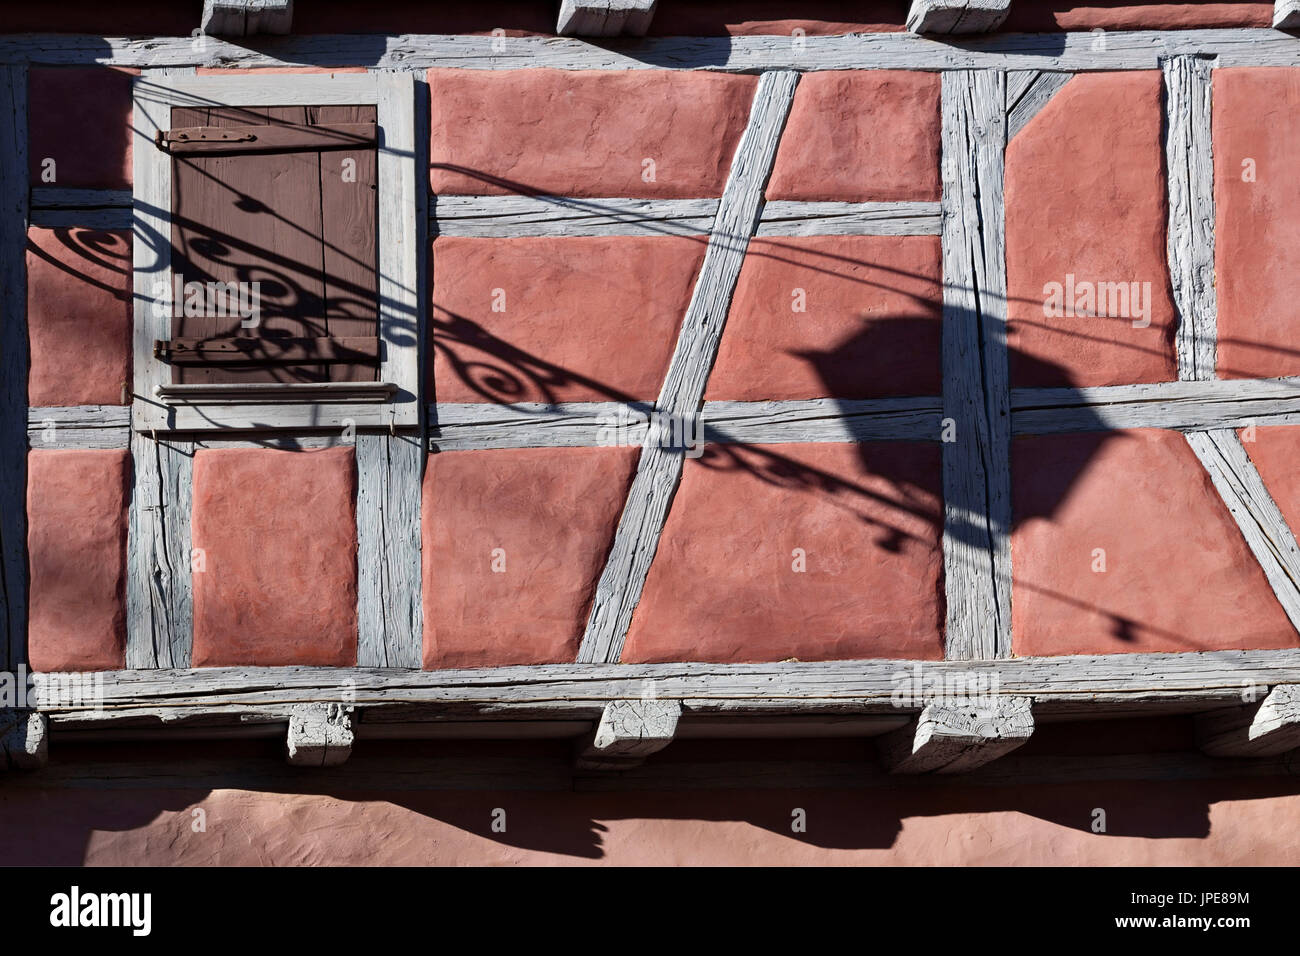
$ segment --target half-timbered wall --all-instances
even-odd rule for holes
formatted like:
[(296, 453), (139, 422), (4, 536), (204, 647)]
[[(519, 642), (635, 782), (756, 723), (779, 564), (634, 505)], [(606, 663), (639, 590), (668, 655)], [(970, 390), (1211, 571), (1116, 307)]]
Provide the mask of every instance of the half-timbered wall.
[[(25, 337), (6, 326), (5, 355), (8, 424), (27, 423), (26, 475), (8, 463), (4, 536), (7, 667), (111, 671), (106, 708), (123, 719), (182, 714), (281, 721), (305, 701), (405, 708), (440, 719), (467, 712), (593, 719), (613, 700), (656, 698), (690, 715), (744, 709), (915, 714), (927, 697), (897, 684), (910, 665), (999, 676), (1011, 727), (1024, 715), (1234, 704), (1242, 682), (1288, 684), (1300, 662), (1300, 557), (1293, 533), (1300, 493), (1290, 468), (1300, 417), (1293, 288), (1281, 266), (1300, 228), (1300, 210), (1280, 187), (1300, 141), (1292, 104), (1300, 87), (1300, 40), (1256, 22), (1261, 4), (1224, 4), (1212, 24), (1015, 14), (1033, 34), (941, 43), (870, 23), (865, 36), (750, 24), (618, 44), (541, 37), (542, 28), (375, 38), (335, 30), (324, 12), (282, 41), (0, 36), (8, 139), (3, 164), (27, 166), (29, 191), (6, 175), (5, 272), (5, 316), (26, 316)], [(419, 274), (380, 279), (380, 302), (401, 302), (422, 378), (419, 419), (351, 421), (344, 405), (315, 420), (240, 418), (223, 430), (142, 418), (131, 300), (139, 294), (141, 186), (131, 96), (152, 79), (257, 76), (264, 68), (280, 83), (334, 71), (411, 75), (409, 123), (381, 130), (381, 144), (429, 173), (378, 211), (416, 224)], [(704, 19), (665, 2), (651, 34)], [(70, 724), (100, 717), (51, 709)]]

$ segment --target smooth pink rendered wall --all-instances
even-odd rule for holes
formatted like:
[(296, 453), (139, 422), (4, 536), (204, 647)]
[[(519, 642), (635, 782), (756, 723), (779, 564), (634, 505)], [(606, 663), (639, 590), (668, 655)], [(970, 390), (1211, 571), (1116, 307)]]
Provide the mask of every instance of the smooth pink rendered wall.
[(1300, 470), (1295, 466), (1300, 460), (1300, 426), (1257, 427), (1237, 431), (1247, 453), (1259, 473), (1270, 495), (1278, 506), (1284, 518), (1294, 533), (1300, 533)]
[(130, 478), (130, 453), (125, 450), (34, 450), (28, 454), (27, 491), (29, 590), (29, 662), (38, 671), (120, 670), (125, 664), (125, 598), (127, 518)]
[(720, 196), (736, 146), (747, 122), (755, 77), (697, 71), (565, 71), (537, 69), (491, 71), (448, 68), (428, 71), (431, 101), (431, 187), (436, 194), (546, 193), (566, 196), (694, 198)]
[(1235, 523), (1182, 434), (1173, 431), (1133, 430), (1103, 436), (1069, 435), (1020, 438), (1013, 442), (1013, 650), (1019, 656), (1295, 647), (1299, 640)]
[[(1175, 319), (1169, 284), (1166, 243), (1167, 204), (1162, 151), (1162, 78), (1159, 71), (1081, 74), (1070, 80), (1007, 146), (1005, 189), (1010, 370), (1012, 386), (1086, 386), (1167, 381), (1178, 378), (1171, 334)], [(1067, 282), (1082, 283), (1150, 283), (1149, 315), (1045, 316), (1046, 284)]]
[(356, 664), (357, 618), (355, 499), (356, 481), (352, 447), (304, 452), (241, 448), (197, 451), (193, 468), (192, 546), (196, 552), (193, 573), (193, 666), (249, 665), (270, 666), (291, 664), (350, 667)]
[(1300, 195), (1293, 183), (1300, 140), (1300, 68), (1232, 68), (1214, 73), (1212, 122), (1215, 169), (1215, 247), (1218, 312), (1218, 375), (1224, 378), (1273, 377), (1300, 374), (1300, 284), (1295, 277), (1294, 252), (1300, 242)]
[(639, 447), (521, 449), (445, 452), (429, 457), (423, 487), (423, 548), (424, 668), (572, 662), (576, 657), (595, 587), (605, 562), (639, 456)]
[(46, 228), (34, 227), (29, 230), (27, 256), (28, 301), (27, 310), (30, 363), (27, 398), (32, 407), (123, 403), (123, 393), (131, 378), (131, 303), (130, 296), (132, 243), (129, 231), (107, 231), (68, 227)]
[(860, 444), (709, 445), (702, 459), (688, 461), (626, 642), (623, 662), (824, 660), (891, 657), (930, 659), (942, 658), (940, 455), (937, 444), (870, 443)]
[(440, 402), (570, 402), (654, 399), (658, 395), (703, 257), (705, 242), (691, 238), (440, 238), (433, 243), (431, 393)]
[(706, 395), (709, 400), (766, 400), (829, 397), (849, 399), (904, 395), (938, 395), (941, 391), (941, 337), (942, 297), (939, 237), (822, 237), (753, 239), (746, 255)]
[[(29, 176), (32, 187), (129, 189), (132, 177), (131, 156), (132, 77), (139, 70), (93, 66), (89, 67), (32, 67), (29, 74)], [(53, 181), (45, 175), (49, 159), (54, 160)], [(110, 35), (119, 35), (110, 27)]]
[(766, 192), (768, 200), (845, 201), (938, 200), (940, 196), (939, 150), (940, 132), (940, 74), (915, 71), (872, 70), (809, 72), (801, 77)]
[(1206, 2), (1202, 0), (1178, 3), (1154, 2), (1136, 3), (1131, 0), (1092, 0), (1084, 5), (1071, 0), (1034, 0), (1033, 3), (1015, 3), (1001, 29), (1005, 32), (1042, 32), (1054, 30), (1081, 31), (1097, 29), (1112, 30), (1167, 30), (1244, 27), (1267, 28), (1272, 25), (1273, 3), (1236, 0), (1228, 2)]

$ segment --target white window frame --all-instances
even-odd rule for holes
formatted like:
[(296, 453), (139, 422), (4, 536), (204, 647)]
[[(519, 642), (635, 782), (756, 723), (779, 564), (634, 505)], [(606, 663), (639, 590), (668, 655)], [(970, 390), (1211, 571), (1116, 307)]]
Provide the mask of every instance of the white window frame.
[[(405, 427), (419, 425), (418, 280), (419, 258), (416, 206), (418, 178), (415, 164), (414, 79), (407, 71), (376, 71), (343, 74), (202, 76), (141, 75), (133, 82), (133, 380), (132, 427), (138, 431), (267, 430), (281, 428)], [(170, 366), (153, 355), (155, 340), (171, 338), (170, 316), (155, 316), (154, 293), (158, 281), (171, 282), (171, 155), (154, 145), (154, 132), (171, 128), (172, 107), (195, 105), (237, 107), (304, 105), (373, 105), (377, 107), (379, 192), (377, 225), (379, 330), (381, 357), (379, 383), (267, 383), (227, 386), (170, 386)]]

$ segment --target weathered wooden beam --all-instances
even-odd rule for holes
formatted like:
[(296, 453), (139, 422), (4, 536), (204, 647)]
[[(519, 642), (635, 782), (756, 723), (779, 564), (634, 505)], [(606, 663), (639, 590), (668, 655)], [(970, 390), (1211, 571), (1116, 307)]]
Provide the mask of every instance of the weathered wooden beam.
[(1292, 30), (1300, 29), (1300, 0), (1275, 0), (1272, 24), (1275, 29)]
[(136, 433), (130, 438), (134, 467), (134, 489), (128, 515), (127, 596), (127, 630), (126, 663), (129, 668), (170, 668), (190, 666), (192, 644), (192, 570), (204, 574), (202, 562), (196, 566), (191, 551), (190, 527), (194, 444), (185, 440), (157, 439), (146, 433)]
[(654, 14), (658, 0), (561, 0), (556, 33), (562, 36), (614, 37), (619, 36), (644, 36), (647, 32)]
[(1272, 688), (1262, 700), (1238, 707), (1221, 709), (1198, 715), (1195, 720), (1197, 745), (1205, 754), (1218, 757), (1262, 757), (1279, 755), (1300, 746), (1300, 685), (1288, 684)]
[(1300, 66), (1300, 51), (1293, 36), (1272, 29), (1230, 28), (1205, 30), (1107, 31), (1104, 49), (1098, 49), (1094, 33), (999, 34), (938, 40), (902, 33), (807, 36), (794, 46), (788, 35), (699, 37), (659, 37), (620, 42), (615, 48), (580, 39), (539, 36), (510, 37), (504, 50), (495, 47), (492, 36), (413, 34), (386, 37), (377, 45), (372, 36), (315, 34), (234, 42), (210, 36), (198, 45), (191, 36), (130, 38), (67, 34), (31, 34), (0, 37), (0, 63), (57, 65), (98, 64), (141, 68), (175, 66), (252, 67), (296, 66), (339, 67), (366, 65), (379, 69), (419, 71), (444, 67), (498, 70), (534, 68), (627, 70), (692, 69), (746, 73), (775, 69), (822, 70), (871, 69), (945, 70), (986, 69), (1073, 72), (1159, 69), (1163, 59), (1182, 54), (1217, 55), (1220, 66)]
[(337, 766), (345, 762), (351, 754), (354, 737), (352, 722), (352, 708), (341, 704), (312, 704), (295, 707), (289, 721), (287, 735), (287, 760), (290, 765), (301, 767), (324, 767)]
[(62, 727), (124, 726), (141, 722), (234, 719), (284, 721), (301, 702), (339, 703), (402, 720), (529, 719), (598, 720), (605, 704), (615, 700), (642, 700), (648, 680), (661, 700), (680, 700), (685, 714), (817, 716), (914, 713), (935, 699), (936, 690), (959, 681), (965, 686), (997, 687), (998, 694), (1032, 698), (1036, 720), (1091, 719), (1103, 716), (1201, 712), (1240, 704), (1244, 688), (1300, 683), (1300, 649), (1126, 654), (960, 661), (872, 660), (751, 664), (570, 664), (447, 670), (346, 669), (305, 667), (138, 670), (107, 672), (94, 706), (70, 706), (54, 675), (33, 674), (33, 705)]
[(248, 36), (259, 34), (288, 34), (291, 28), (293, 8), (293, 0), (204, 0), (201, 24), (201, 30), (205, 35)]
[(132, 222), (132, 199), (130, 190), (94, 189), (79, 189), (55, 187), (34, 187), (31, 191), (31, 224), (44, 227), (78, 227), (94, 229), (130, 229)]
[(946, 656), (951, 659), (978, 659), (1010, 655), (1010, 438), (1009, 385), (1006, 346), (1006, 282), (1003, 193), (1005, 134), (1005, 75), (996, 71), (975, 72), (953, 71), (942, 75), (943, 269), (944, 288), (943, 333), (944, 426), (952, 431), (943, 444), (943, 482), (945, 511), (943, 544), (947, 606)]
[(71, 448), (119, 449), (128, 447), (130, 442), (130, 408), (126, 406), (89, 405), (84, 406), (28, 408), (27, 417), (28, 445), (32, 448), (54, 449)]
[(1277, 425), (1300, 424), (1300, 377), (1274, 379), (1187, 381), (1134, 385), (1072, 388), (1020, 389), (1011, 390), (1012, 427), (1014, 434), (1042, 434), (1132, 428), (1164, 428), (1186, 430), (1245, 427), (1249, 425)]
[(1163, 62), (1166, 121), (1165, 149), (1168, 174), (1169, 208), (1167, 246), (1173, 297), (1180, 317), (1175, 340), (1180, 380), (1207, 380), (1215, 377), (1217, 336), (1217, 311), (1214, 269), (1214, 211), (1211, 121), (1212, 60), (1185, 54)]
[[(437, 236), (461, 236), (476, 237), (670, 235), (708, 237), (720, 201), (713, 199), (592, 199), (556, 196), (435, 196), (431, 203), (431, 233)], [(777, 201), (764, 205), (756, 235), (764, 236), (849, 235), (937, 235), (940, 230), (940, 204), (931, 202), (823, 202)]]
[(1209, 431), (1186, 433), (1186, 439), (1208, 473), (1216, 490), (1231, 514), (1293, 626), (1300, 630), (1300, 549), (1292, 532), (1234, 430), (1217, 429)]
[(915, 34), (973, 34), (991, 32), (1000, 27), (1009, 14), (1011, 0), (911, 0), (906, 23), (909, 31)]
[(21, 66), (0, 67), (0, 450), (0, 572), (0, 668), (14, 668), (26, 662), (27, 594), (26, 515), (26, 444), (28, 359), (26, 253), (28, 216), (27, 68)]
[(44, 714), (28, 710), (6, 708), (0, 710), (0, 769), (23, 770), (38, 769), (46, 765), (48, 758), (48, 717)]
[(988, 763), (1022, 746), (1034, 732), (1032, 702), (1028, 697), (998, 697), (968, 704), (942, 703), (927, 704), (911, 725), (878, 738), (879, 753), (886, 768), (894, 774), (964, 773)]
[[(761, 75), (746, 129), (737, 147), (703, 262), (655, 408), (669, 431), (694, 419), (700, 409), (745, 253), (759, 217), (763, 196), (798, 81), (798, 73), (779, 71)], [(638, 466), (593, 603), (578, 656), (580, 662), (617, 661), (683, 470), (685, 450), (654, 426), (647, 432)], [(686, 426), (681, 434), (693, 434)]]
[(356, 434), (356, 459), (357, 471), (358, 665), (364, 667), (420, 667), (422, 645), (421, 560), (421, 484), (424, 455), (419, 435)]
[[(1072, 78), (1072, 74), (1052, 72), (1019, 71), (1008, 75), (1007, 104), (1007, 138), (1008, 142), (1022, 130)], [(1014, 79), (1014, 91), (1012, 85)]]
[(644, 699), (611, 702), (604, 707), (600, 720), (593, 734), (580, 742), (576, 749), (576, 766), (582, 770), (625, 770), (643, 763), (647, 757), (665, 748), (674, 740), (682, 710), (680, 701)]

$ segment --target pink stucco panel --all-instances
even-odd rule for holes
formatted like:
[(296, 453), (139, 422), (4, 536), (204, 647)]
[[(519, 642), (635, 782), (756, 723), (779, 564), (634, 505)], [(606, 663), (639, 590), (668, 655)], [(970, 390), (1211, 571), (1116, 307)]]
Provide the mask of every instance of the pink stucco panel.
[(927, 237), (817, 237), (758, 239), (750, 243), (706, 395), (709, 400), (769, 400), (829, 397), (852, 399), (904, 395), (938, 395), (941, 390), (941, 340), (942, 294), (939, 238)]
[(355, 471), (352, 447), (303, 452), (245, 448), (199, 450), (193, 466), (192, 546), (196, 551), (193, 576), (194, 614), (193, 665), (280, 665), (355, 666), (357, 641), (356, 586)]
[(703, 457), (687, 464), (624, 648), (623, 662), (699, 661), (740, 662), (890, 658), (942, 658), (940, 454), (936, 444), (869, 443), (859, 444), (809, 444), (708, 446)]
[[(29, 76), (29, 174), (32, 187), (127, 189), (131, 183), (131, 86), (134, 69), (94, 66), (90, 67), (32, 67)], [(44, 178), (45, 160), (54, 159), (54, 181)]]
[(940, 138), (940, 74), (915, 71), (872, 70), (809, 72), (801, 77), (766, 193), (769, 200), (848, 201), (938, 200), (940, 196), (939, 144)]
[(1300, 470), (1295, 466), (1300, 459), (1300, 426), (1255, 426), (1238, 432), (1249, 457), (1293, 533), (1300, 534)]
[(704, 243), (691, 238), (546, 238), (507, 239), (443, 238), (433, 242), (431, 393), (441, 402), (568, 402), (654, 399), (659, 393), (704, 253)]
[(435, 193), (458, 194), (545, 193), (565, 196), (695, 198), (720, 195), (736, 148), (747, 121), (756, 80), (750, 76), (695, 71), (566, 71), (538, 69), (490, 71), (447, 68), (428, 71), (431, 100), (431, 185)]
[(596, 584), (603, 568), (639, 455), (639, 448), (593, 447), (489, 450), (440, 453), (429, 457), (423, 489), (423, 544), (424, 667), (428, 669), (572, 662), (576, 657)]
[(1300, 285), (1294, 270), (1295, 250), (1300, 247), (1300, 195), (1294, 187), (1295, 160), (1300, 151), (1300, 69), (1272, 68), (1231, 68), (1214, 72), (1212, 121), (1215, 170), (1215, 245), (1218, 316), (1218, 374), (1224, 378), (1273, 377), (1300, 374)]
[(1290, 648), (1300, 642), (1236, 524), (1182, 434), (1174, 431), (1136, 430), (1102, 435), (1068, 435), (1019, 438), (1013, 444), (1013, 650), (1020, 656), (1105, 653)]
[[(1170, 292), (1166, 242), (1167, 204), (1162, 145), (1162, 77), (1158, 71), (1081, 74), (1070, 80), (1008, 145), (1006, 157), (1006, 230), (1010, 367), (1012, 386), (1089, 386), (1168, 381), (1177, 378), (1172, 338), (1175, 315)], [(1085, 284), (1136, 283), (1141, 304), (1107, 303), (1096, 316), (1078, 315), (1088, 309)], [(1062, 300), (1070, 288), (1074, 315), (1049, 314), (1050, 283), (1059, 283)]]
[(1120, 31), (1137, 30), (1171, 30), (1246, 27), (1267, 28), (1272, 25), (1273, 3), (1232, 0), (1228, 2), (1207, 2), (1200, 0), (1179, 3), (1137, 2), (1130, 0), (1092, 0), (1084, 5), (1072, 0), (1035, 0), (1031, 3), (1014, 3), (1002, 28), (1004, 32), (1090, 31), (1096, 29)]
[(33, 407), (123, 403), (123, 386), (131, 380), (131, 273), (132, 241), (129, 231), (107, 231), (68, 227), (46, 228), (29, 229), (27, 255), (28, 300), (27, 309), (30, 360), (28, 399)]
[(28, 454), (28, 465), (29, 659), (34, 671), (120, 670), (125, 664), (125, 597), (127, 518), (130, 478), (130, 456), (127, 450), (50, 450), (35, 450)]

